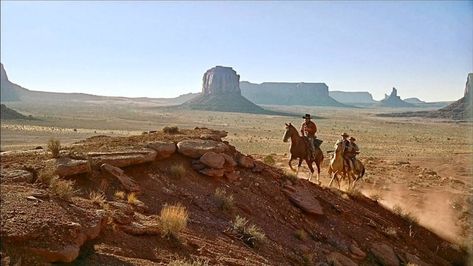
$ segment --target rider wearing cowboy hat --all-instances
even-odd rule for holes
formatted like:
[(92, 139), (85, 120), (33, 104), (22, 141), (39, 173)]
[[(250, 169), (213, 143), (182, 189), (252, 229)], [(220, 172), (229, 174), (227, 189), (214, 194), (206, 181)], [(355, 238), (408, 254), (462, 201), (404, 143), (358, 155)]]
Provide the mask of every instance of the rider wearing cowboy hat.
[(344, 147), (343, 157), (345, 162), (344, 164), (349, 166), (351, 168), (353, 167), (351, 162), (349, 150), (350, 148), (350, 142), (348, 139), (349, 135), (346, 133), (342, 133), (344, 134), (341, 134), (342, 139), (339, 139), (336, 144), (335, 146), (336, 146), (341, 142), (343, 142), (345, 146)]
[(350, 141), (348, 147), (348, 148), (345, 153), (350, 160), (352, 164), (351, 166), (355, 164), (356, 156), (359, 152), (359, 148), (355, 142), (357, 140), (353, 137), (350, 137), (349, 140)]
[(315, 123), (311, 120), (311, 115), (309, 114), (305, 114), (302, 118), (306, 120), (302, 123), (300, 131), (303, 137), (304, 135), (308, 139), (310, 144), (309, 147), (311, 152), (312, 158), (315, 158), (315, 148), (314, 141), (316, 137), (315, 135), (317, 131), (317, 127)]

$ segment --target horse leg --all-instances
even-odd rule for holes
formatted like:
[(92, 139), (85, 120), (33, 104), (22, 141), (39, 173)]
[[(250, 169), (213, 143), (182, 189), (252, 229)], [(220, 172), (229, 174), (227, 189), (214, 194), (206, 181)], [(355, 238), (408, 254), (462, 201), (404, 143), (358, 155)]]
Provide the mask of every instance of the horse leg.
[(291, 164), (294, 158), (291, 156), (289, 160), (288, 164), (291, 170), (294, 172), (297, 171), (293, 168), (292, 164)]
[(297, 177), (300, 170), (302, 164), (302, 160), (300, 157), (298, 164), (297, 173), (296, 171), (296, 175)]
[(307, 160), (306, 158), (306, 162), (308, 166), (310, 171), (308, 180), (310, 181), (312, 177), (314, 170), (313, 165), (312, 167), (312, 162), (311, 160)]
[(316, 162), (317, 170), (317, 182), (319, 186), (321, 183), (319, 179), (320, 177), (320, 162), (318, 162), (320, 161)]

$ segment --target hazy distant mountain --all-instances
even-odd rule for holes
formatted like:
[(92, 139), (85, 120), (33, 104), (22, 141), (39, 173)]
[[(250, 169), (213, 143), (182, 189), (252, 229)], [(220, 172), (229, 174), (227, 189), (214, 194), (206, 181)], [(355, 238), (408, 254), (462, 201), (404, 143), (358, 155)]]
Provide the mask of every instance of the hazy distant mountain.
[(360, 92), (340, 91), (329, 91), (329, 95), (337, 101), (341, 103), (352, 105), (366, 105), (375, 104), (376, 102), (373, 98), (371, 94), (368, 92)]
[(408, 98), (404, 99), (405, 102), (415, 104), (425, 104), (426, 102), (419, 99), (420, 98), (413, 97), (412, 98)]
[(414, 107), (415, 105), (402, 100), (397, 94), (397, 91), (394, 87), (390, 95), (385, 95), (385, 98), (378, 103), (378, 106), (387, 107), (395, 107), (393, 108), (402, 107)]
[(347, 105), (341, 103), (329, 96), (328, 87), (325, 83), (307, 83), (299, 82), (301, 83), (279, 82), (264, 82), (260, 84), (252, 83), (243, 80), (240, 85), (242, 95), (251, 101), (257, 104), (270, 105), (293, 105), (316, 106), (326, 106), (347, 107)]
[(467, 77), (467, 81), (465, 86), (464, 97), (452, 103), (447, 106), (437, 110), (433, 111), (404, 112), (402, 113), (380, 114), (378, 116), (399, 117), (417, 117), (436, 118), (440, 118), (458, 120), (473, 120), (473, 73), (469, 73)]

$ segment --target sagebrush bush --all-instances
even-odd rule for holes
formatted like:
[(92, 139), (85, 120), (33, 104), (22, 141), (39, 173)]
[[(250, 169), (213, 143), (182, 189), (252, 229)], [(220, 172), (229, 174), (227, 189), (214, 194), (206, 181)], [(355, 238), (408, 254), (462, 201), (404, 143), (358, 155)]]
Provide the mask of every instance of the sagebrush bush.
[(412, 224), (418, 224), (418, 218), (413, 215), (412, 213), (405, 211), (398, 205), (394, 205), (393, 208), (393, 212), (397, 215), (401, 217), (409, 223)]
[(163, 132), (167, 134), (175, 134), (179, 133), (179, 128), (176, 126), (170, 126), (172, 127), (167, 126), (163, 128)]
[(261, 229), (254, 224), (248, 225), (248, 220), (245, 218), (238, 215), (237, 215), (232, 223), (233, 228), (245, 243), (249, 245), (251, 247), (255, 247), (257, 243), (261, 243), (264, 242), (266, 236), (265, 235)]
[(224, 189), (220, 188), (217, 188), (214, 193), (214, 199), (218, 207), (223, 210), (232, 210), (234, 206), (234, 200), (233, 195), (227, 195), (227, 193)]
[(49, 152), (50, 151), (51, 153), (53, 158), (58, 158), (59, 156), (60, 151), (61, 147), (60, 141), (56, 139), (50, 139), (48, 142), (47, 147)]
[(169, 174), (174, 177), (179, 178), (185, 176), (186, 172), (186, 170), (183, 164), (179, 163), (175, 163), (169, 167)]
[(51, 179), (49, 186), (51, 192), (60, 198), (65, 200), (70, 201), (72, 197), (75, 193), (74, 186), (74, 181), (61, 179), (57, 177), (55, 177)]
[(179, 203), (174, 205), (165, 205), (162, 209), (160, 213), (158, 224), (160, 230), (163, 237), (172, 237), (178, 239), (180, 232), (186, 228), (189, 215), (187, 209)]

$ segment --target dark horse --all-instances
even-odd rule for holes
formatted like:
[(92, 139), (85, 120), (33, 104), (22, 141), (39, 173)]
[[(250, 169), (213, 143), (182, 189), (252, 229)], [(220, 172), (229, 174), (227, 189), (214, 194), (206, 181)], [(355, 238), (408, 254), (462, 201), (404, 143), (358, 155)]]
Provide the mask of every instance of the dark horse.
[(305, 160), (310, 170), (310, 172), (308, 180), (310, 181), (314, 172), (314, 169), (311, 163), (315, 162), (318, 170), (317, 175), (317, 183), (320, 184), (319, 178), (320, 174), (320, 166), (324, 158), (322, 151), (319, 147), (315, 147), (315, 160), (312, 159), (310, 155), (310, 150), (308, 146), (309, 144), (304, 137), (300, 136), (298, 131), (291, 123), (287, 124), (286, 122), (286, 130), (283, 139), (284, 143), (291, 139), (290, 153), (291, 155), (288, 163), (291, 170), (296, 171), (292, 166), (291, 162), (295, 159), (299, 159), (298, 168), (296, 173), (296, 177), (297, 176), (303, 160)]

